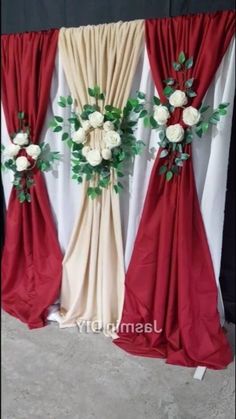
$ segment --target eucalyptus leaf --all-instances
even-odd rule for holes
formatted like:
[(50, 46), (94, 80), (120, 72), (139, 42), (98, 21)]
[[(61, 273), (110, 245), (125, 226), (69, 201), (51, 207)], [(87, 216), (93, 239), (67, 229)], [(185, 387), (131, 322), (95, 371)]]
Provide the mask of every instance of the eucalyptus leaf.
[(192, 87), (194, 80), (194, 78), (190, 78), (192, 79), (188, 79), (185, 83), (185, 86), (189, 88)]
[(171, 78), (166, 78), (168, 79), (164, 80), (164, 83), (170, 86), (174, 85), (175, 83), (175, 79)]
[(167, 166), (166, 165), (162, 165), (159, 170), (159, 173), (160, 175), (166, 173), (167, 169)]
[(201, 106), (200, 110), (199, 110), (201, 114), (207, 111), (207, 110), (211, 107), (207, 105), (205, 106)]
[(69, 137), (69, 134), (65, 132), (62, 134), (62, 139), (61, 137), (62, 141), (66, 141)]
[(63, 118), (59, 116), (55, 116), (54, 118), (56, 119), (54, 120), (60, 123), (63, 122)]
[(173, 178), (173, 173), (170, 169), (168, 172), (167, 170), (166, 176), (166, 180), (169, 181)]
[(179, 71), (181, 68), (181, 64), (174, 62), (173, 65), (173, 67), (175, 71)]
[(73, 104), (73, 100), (71, 96), (69, 96), (71, 95), (67, 96), (67, 103), (68, 105), (72, 105)]
[(167, 149), (163, 149), (165, 150), (162, 150), (160, 154), (160, 158), (164, 158), (165, 157), (169, 154)]
[(159, 98), (155, 96), (154, 95), (153, 100), (154, 104), (158, 106), (159, 106), (161, 102)]
[(145, 117), (148, 113), (147, 110), (143, 109), (140, 113), (139, 117), (141, 118)]
[(197, 95), (197, 93), (192, 90), (191, 91), (190, 89), (186, 91), (187, 96), (191, 98), (194, 97), (198, 96)]
[(185, 64), (184, 63), (186, 59), (185, 55), (183, 51), (181, 51), (178, 58), (178, 62), (181, 64)]
[(186, 60), (185, 65), (186, 69), (190, 69), (193, 65), (193, 57), (190, 57), (190, 58)]
[(164, 95), (168, 97), (169, 96), (174, 92), (173, 88), (169, 86), (166, 86), (163, 91)]
[(62, 126), (58, 125), (53, 129), (53, 132), (58, 132), (62, 131)]

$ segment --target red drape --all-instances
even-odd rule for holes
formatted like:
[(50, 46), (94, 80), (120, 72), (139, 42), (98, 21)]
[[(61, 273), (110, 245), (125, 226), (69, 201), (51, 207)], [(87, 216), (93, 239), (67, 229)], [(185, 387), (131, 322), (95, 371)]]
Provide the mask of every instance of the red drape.
[[(7, 213), (5, 242), (2, 261), (2, 306), (5, 311), (28, 324), (29, 328), (36, 328), (46, 325), (47, 308), (50, 304), (54, 303), (59, 293), (61, 277), (61, 267), (62, 257), (51, 212), (49, 201), (44, 180), (41, 172), (37, 171), (34, 176), (35, 184), (31, 189), (32, 202), (20, 204), (16, 196), (16, 190), (12, 189)], [(19, 111), (24, 111), (31, 129), (31, 138), (33, 143), (39, 142), (48, 104), (58, 38), (58, 30), (52, 30), (40, 32), (1, 36), (2, 54), (2, 100), (9, 134), (19, 129), (17, 115)]]
[[(114, 343), (129, 352), (136, 355), (165, 358), (167, 363), (192, 367), (200, 365), (215, 369), (222, 369), (232, 361), (231, 349), (221, 328), (217, 308), (217, 290), (212, 263), (197, 196), (191, 158), (185, 162), (180, 174), (168, 182), (158, 172), (164, 160), (158, 156), (153, 167), (143, 212), (125, 284), (125, 299), (122, 318), (119, 328), (119, 337)], [(174, 77), (180, 82), (181, 75), (173, 70), (172, 62), (177, 60), (180, 51), (184, 51), (188, 58), (193, 55), (195, 66), (187, 71), (187, 78), (196, 77), (194, 88), (198, 94), (191, 104), (195, 107), (199, 106), (224, 55), (234, 32), (234, 12), (221, 12), (213, 14), (203, 14), (146, 21), (146, 41), (152, 74), (159, 93), (162, 100), (163, 80), (169, 77)], [(171, 123), (178, 121), (181, 113), (177, 113), (177, 118), (172, 119)], [(143, 329), (150, 323), (155, 330)], [(136, 325), (137, 329), (128, 328), (128, 323)], [(185, 151), (191, 153), (191, 146), (187, 145)]]

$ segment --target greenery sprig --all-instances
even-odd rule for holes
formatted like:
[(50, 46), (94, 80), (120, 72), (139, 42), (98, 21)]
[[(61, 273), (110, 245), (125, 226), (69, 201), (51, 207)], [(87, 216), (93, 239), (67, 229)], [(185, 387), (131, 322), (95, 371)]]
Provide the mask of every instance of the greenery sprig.
[(55, 162), (61, 159), (59, 152), (51, 151), (49, 144), (42, 143), (38, 145), (32, 143), (30, 139), (30, 128), (26, 123), (25, 112), (18, 112), (19, 127), (18, 131), (10, 135), (12, 141), (10, 145), (6, 147), (2, 146), (3, 158), (1, 166), (2, 170), (10, 170), (14, 173), (13, 185), (17, 192), (17, 197), (20, 203), (31, 202), (31, 197), (30, 190), (35, 183), (34, 176), (35, 171), (38, 170), (45, 172), (52, 170)]
[[(89, 182), (87, 194), (93, 199), (100, 195), (103, 188), (107, 188), (112, 184), (115, 192), (119, 193), (123, 187), (122, 183), (119, 179), (124, 176), (123, 168), (126, 162), (142, 152), (144, 145), (143, 141), (138, 141), (134, 134), (139, 119), (144, 117), (147, 113), (144, 107), (145, 94), (137, 91), (137, 96), (128, 100), (126, 106), (122, 109), (113, 106), (109, 104), (102, 106), (106, 96), (97, 85), (93, 88), (88, 87), (88, 93), (94, 104), (84, 104), (80, 112), (74, 111), (75, 103), (71, 96), (65, 97), (60, 96), (58, 104), (63, 108), (68, 107), (71, 109), (71, 116), (66, 120), (60, 116), (55, 115), (50, 124), (53, 132), (61, 132), (61, 140), (66, 142), (71, 151), (71, 157), (72, 179), (76, 180), (78, 183), (82, 183), (84, 179)], [(95, 146), (91, 144), (91, 132), (97, 129), (101, 131), (99, 145)]]
[[(209, 131), (212, 125), (217, 125), (221, 117), (226, 115), (229, 103), (221, 103), (216, 109), (212, 109), (207, 105), (201, 105), (200, 109), (194, 108), (191, 104), (192, 99), (197, 96), (197, 92), (193, 90), (195, 78), (187, 78), (186, 72), (194, 65), (194, 61), (193, 57), (187, 58), (183, 50), (178, 56), (178, 60), (172, 63), (174, 71), (181, 73), (177, 80), (172, 77), (166, 78), (163, 82), (165, 86), (163, 90), (163, 94), (166, 99), (163, 103), (158, 97), (154, 96), (152, 103), (152, 111), (145, 116), (144, 121), (145, 125), (157, 130), (159, 139), (158, 142), (161, 148), (159, 156), (164, 162), (159, 170), (159, 174), (164, 175), (167, 181), (170, 181), (175, 175), (179, 174), (180, 170), (183, 166), (185, 161), (190, 158), (190, 154), (186, 152), (185, 146), (191, 143), (196, 136), (200, 138)], [(171, 125), (170, 121), (175, 115), (178, 108), (179, 114), (179, 122), (175, 124)]]

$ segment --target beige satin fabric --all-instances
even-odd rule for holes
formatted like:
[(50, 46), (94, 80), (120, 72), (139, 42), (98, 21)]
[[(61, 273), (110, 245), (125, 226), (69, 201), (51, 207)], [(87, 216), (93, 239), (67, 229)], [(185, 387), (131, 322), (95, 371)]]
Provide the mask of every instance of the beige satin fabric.
[[(81, 200), (81, 207), (63, 263), (63, 274), (61, 296), (61, 310), (62, 315), (61, 327), (72, 326), (83, 320), (97, 322), (100, 328), (110, 328), (119, 322), (123, 305), (124, 287), (124, 261), (119, 200), (119, 195), (114, 192), (112, 185), (102, 191), (102, 195), (93, 200), (87, 197), (87, 191), (88, 183), (84, 181)], [(95, 100), (88, 95), (87, 89), (98, 85), (106, 95), (105, 101), (98, 104), (110, 104), (116, 107), (123, 108), (128, 99), (134, 75), (143, 45), (144, 21), (129, 22), (65, 29), (60, 29), (59, 40), (59, 49), (62, 59), (64, 69), (71, 93), (76, 102), (77, 110), (80, 111), (85, 103), (93, 104)], [(91, 135), (90, 141), (92, 145), (101, 148), (101, 130), (97, 129)]]

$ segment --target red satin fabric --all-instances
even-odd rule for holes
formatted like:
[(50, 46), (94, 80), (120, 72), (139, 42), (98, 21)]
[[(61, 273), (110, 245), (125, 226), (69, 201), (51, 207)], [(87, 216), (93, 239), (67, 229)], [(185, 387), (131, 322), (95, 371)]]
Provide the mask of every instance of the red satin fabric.
[[(16, 190), (12, 189), (7, 212), (5, 241), (2, 260), (2, 306), (5, 311), (28, 324), (29, 328), (41, 327), (46, 324), (47, 308), (54, 303), (59, 294), (61, 280), (62, 256), (57, 237), (45, 184), (42, 174), (38, 171), (34, 174), (35, 184), (31, 189), (32, 202), (20, 204), (16, 196)], [(18, 111), (25, 111), (31, 130), (32, 142), (36, 144), (40, 141), (40, 135), (43, 125), (47, 109), (57, 46), (58, 30), (51, 30), (42, 32), (11, 35), (5, 35), (1, 37), (2, 51), (2, 100), (9, 134), (18, 129), (18, 122), (17, 115)]]
[[(157, 173), (164, 160), (157, 157), (152, 172), (142, 216), (125, 282), (125, 299), (122, 317), (118, 333), (119, 337), (114, 343), (133, 355), (166, 358), (167, 363), (192, 367), (200, 365), (215, 369), (225, 368), (233, 359), (230, 347), (220, 325), (219, 316), (217, 309), (217, 290), (212, 263), (197, 196), (191, 158), (185, 162), (180, 174), (169, 182)], [(180, 51), (184, 51), (188, 57), (193, 55), (195, 64), (193, 68), (188, 70), (187, 77), (194, 77), (198, 80), (194, 87), (199, 95), (190, 103), (197, 108), (200, 104), (234, 33), (234, 12), (228, 12), (211, 14), (201, 14), (193, 16), (151, 20), (146, 21), (146, 41), (152, 73), (158, 91), (162, 99), (163, 80), (171, 76), (181, 81), (181, 75), (172, 70), (172, 62), (176, 61)], [(150, 333), (125, 330), (125, 324), (129, 323), (145, 325), (150, 323), (157, 329)], [(170, 123), (178, 122), (180, 116), (179, 112)], [(191, 154), (191, 146), (187, 145), (185, 151)]]

